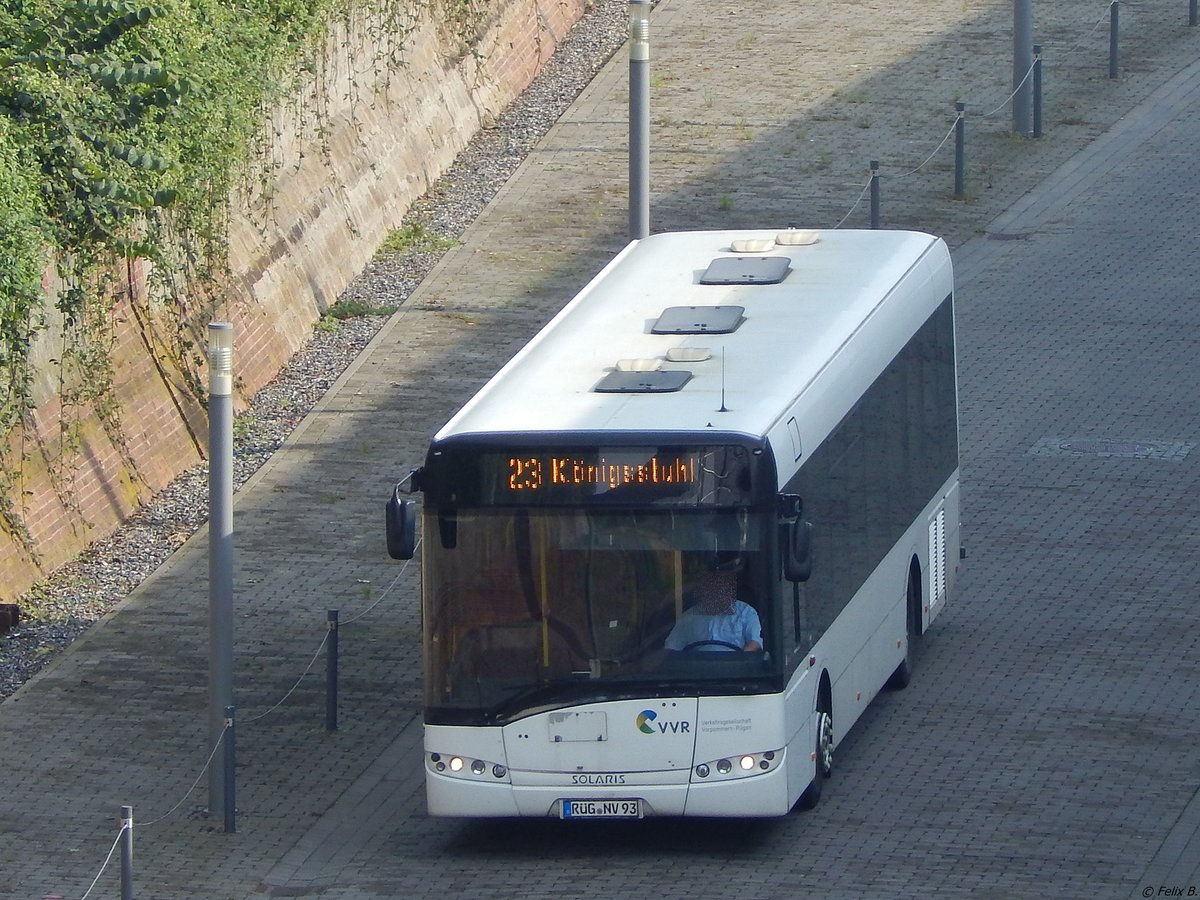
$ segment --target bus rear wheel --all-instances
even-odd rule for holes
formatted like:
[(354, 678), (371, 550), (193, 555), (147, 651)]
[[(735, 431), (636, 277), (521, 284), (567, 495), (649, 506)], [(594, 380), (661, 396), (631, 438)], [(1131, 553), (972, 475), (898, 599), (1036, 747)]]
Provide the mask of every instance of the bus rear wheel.
[(890, 690), (899, 690), (908, 686), (912, 678), (917, 646), (921, 632), (921, 579), (919, 570), (914, 562), (908, 581), (906, 608), (906, 639), (905, 656), (884, 685)]

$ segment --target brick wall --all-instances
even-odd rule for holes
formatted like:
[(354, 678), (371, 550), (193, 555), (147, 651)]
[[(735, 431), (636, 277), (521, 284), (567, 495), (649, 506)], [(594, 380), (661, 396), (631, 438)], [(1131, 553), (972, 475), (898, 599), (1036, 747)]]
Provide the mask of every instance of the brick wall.
[[(183, 323), (203, 354), (203, 333), (209, 317), (234, 323), (237, 387), (242, 402), (269, 381), (309, 336), (315, 322), (374, 253), (376, 247), (479, 129), (529, 84), (584, 9), (584, 0), (512, 0), (502, 6), (478, 53), (459, 58), (432, 22), (419, 22), (402, 50), (402, 66), (384, 66), (386, 49), (377, 42), (381, 24), (365, 17), (336, 25), (322, 69), (302, 93), (276, 111), (268, 124), (270, 157), (251, 180), (248, 195), (236, 198), (230, 231), (231, 301), (215, 315)], [(144, 294), (144, 273), (137, 269), (114, 308), (109, 342), (115, 380), (92, 402), (63, 409), (53, 328), (36, 352), (35, 410), (26, 430), (9, 435), (6, 454), (7, 509), (20, 534), (0, 530), (0, 600), (15, 598), (33, 583), (115, 529), (135, 509), (180, 472), (201, 460), (207, 440), (204, 412), (165, 347), (177, 337), (178, 316)]]

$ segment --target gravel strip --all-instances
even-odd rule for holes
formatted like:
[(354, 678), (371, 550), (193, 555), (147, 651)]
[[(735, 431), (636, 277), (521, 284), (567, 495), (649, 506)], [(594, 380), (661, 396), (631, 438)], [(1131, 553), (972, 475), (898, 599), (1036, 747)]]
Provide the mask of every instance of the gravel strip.
[[(207, 521), (208, 485), (206, 464), (182, 473), (110, 537), (99, 542), (18, 599), (22, 617), (19, 627), (0, 639), (0, 699), (7, 698), (132, 591)], [(405, 216), (404, 226), (419, 226), (431, 236), (455, 241), (470, 225), (531, 150), (625, 40), (627, 5), (608, 0), (592, 5), (539, 77), (490, 127), (482, 131), (431, 190)], [(239, 488), (267, 461), (384, 324), (386, 315), (326, 321), (272, 383), (258, 392), (247, 411), (237, 417), (234, 430), (234, 489)], [(417, 250), (374, 260), (339, 298), (377, 310), (407, 299), (441, 257), (441, 251)]]

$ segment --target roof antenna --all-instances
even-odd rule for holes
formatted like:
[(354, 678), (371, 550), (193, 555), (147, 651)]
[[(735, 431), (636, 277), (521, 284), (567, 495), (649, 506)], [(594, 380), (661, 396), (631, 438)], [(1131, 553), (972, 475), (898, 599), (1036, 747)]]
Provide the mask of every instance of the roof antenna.
[(725, 350), (723, 345), (721, 351), (721, 405), (718, 412), (727, 412), (729, 411), (725, 404)]

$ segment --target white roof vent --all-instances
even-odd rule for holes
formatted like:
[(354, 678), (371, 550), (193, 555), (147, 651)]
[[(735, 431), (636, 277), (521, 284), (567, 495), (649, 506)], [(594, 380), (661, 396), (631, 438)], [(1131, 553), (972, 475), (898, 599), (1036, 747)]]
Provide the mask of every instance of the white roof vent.
[(772, 249), (775, 245), (775, 241), (771, 239), (740, 239), (731, 241), (730, 250), (735, 253), (764, 253)]
[(666, 354), (666, 360), (673, 362), (698, 362), (705, 361), (712, 358), (712, 353), (710, 348), (700, 347), (676, 347), (668, 350)]
[(622, 372), (647, 372), (658, 371), (662, 366), (662, 360), (658, 358), (627, 358), (623, 359), (619, 359), (616, 364), (616, 370)]
[(775, 238), (775, 243), (784, 246), (801, 246), (814, 244), (818, 242), (819, 238), (819, 233), (814, 230), (808, 230), (788, 229), (777, 234)]

